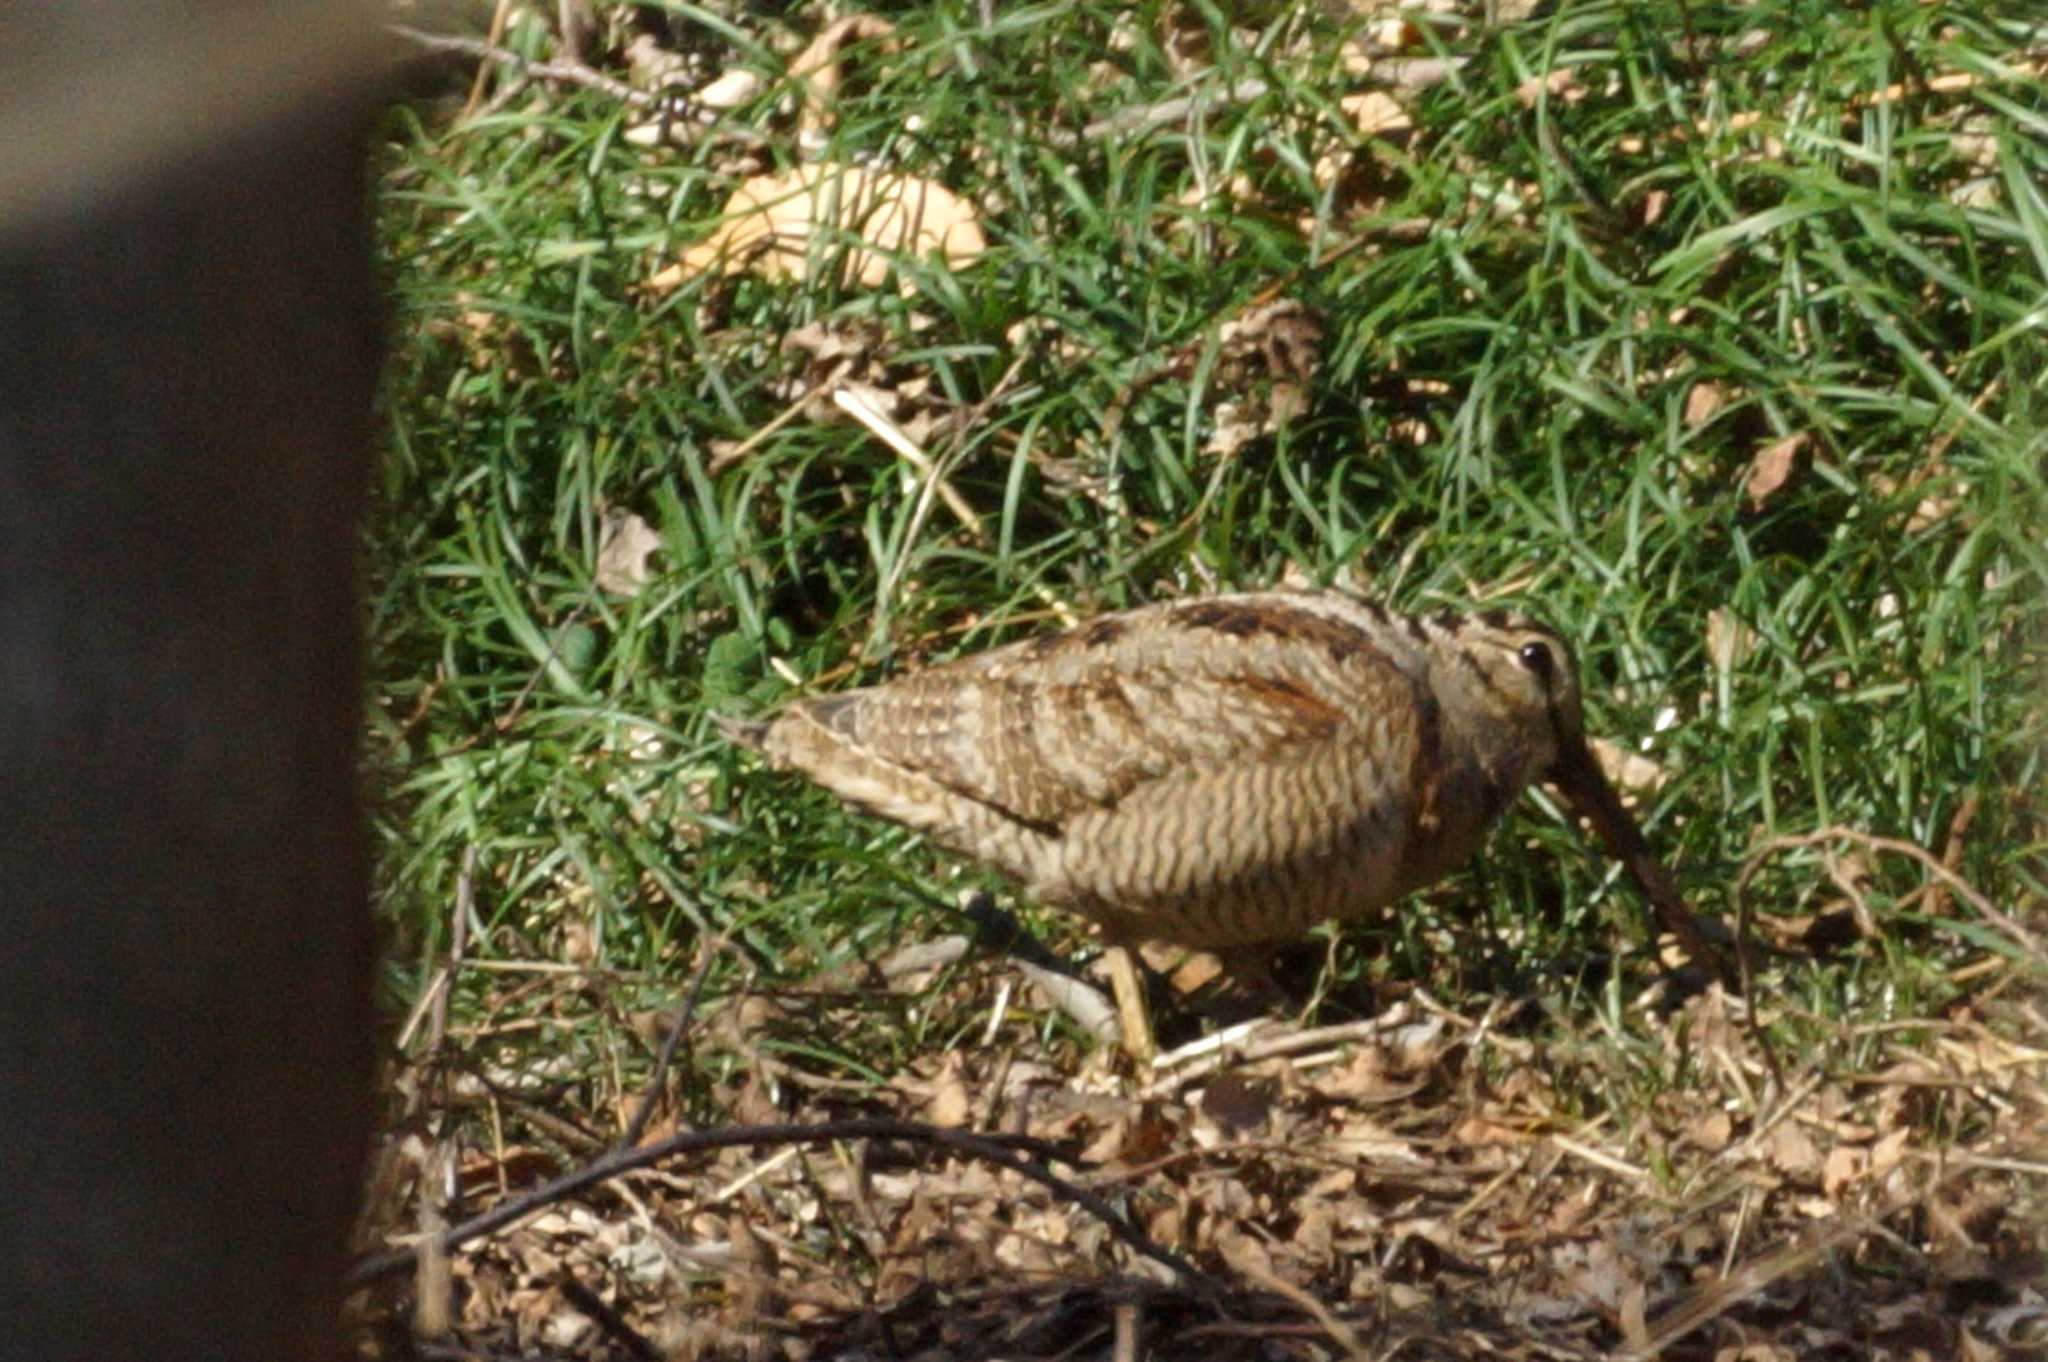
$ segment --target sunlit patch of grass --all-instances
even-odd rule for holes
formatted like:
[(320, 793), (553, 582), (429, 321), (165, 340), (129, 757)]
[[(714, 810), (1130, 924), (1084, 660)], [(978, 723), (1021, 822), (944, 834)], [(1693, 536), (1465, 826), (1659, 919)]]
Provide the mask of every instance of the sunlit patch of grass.
[[(1341, 580), (1408, 607), (1498, 598), (1527, 606), (1578, 641), (1592, 731), (1649, 753), (1666, 776), (1639, 812), (1697, 908), (1727, 917), (1745, 859), (1768, 838), (1838, 825), (1917, 843), (2014, 916), (2039, 915), (2035, 748), (2048, 279), (2048, 103), (2017, 67), (2042, 38), (2021, 7), (1972, 13), (1889, 0), (1850, 13), (1804, 5), (1575, 4), (1501, 29), (1429, 20), (1412, 55), (1457, 62), (1437, 84), (1398, 92), (1413, 127), (1370, 138), (1347, 125), (1340, 20), (1286, 5), (1249, 30), (1202, 11), (1195, 64), (1169, 50), (1165, 13), (1086, 1), (1061, 7), (920, 6), (895, 14), (896, 48), (866, 47), (821, 152), (934, 177), (983, 207), (992, 250), (958, 275), (905, 262), (906, 291), (699, 277), (659, 294), (647, 278), (711, 229), (744, 164), (730, 140), (650, 151), (622, 137), (629, 115), (607, 95), (541, 85), (468, 122), (433, 100), (394, 112), (385, 130), (382, 254), (397, 300), (379, 517), (368, 548), (376, 669), (370, 741), (394, 1009), (409, 1007), (446, 951), (462, 855), (478, 853), (470, 957), (572, 961), (618, 992), (598, 1025), (664, 1001), (710, 938), (726, 935), (711, 989), (785, 985), (945, 926), (952, 860), (722, 747), (708, 715), (763, 711), (803, 680), (851, 686), (1099, 610), (1210, 588)], [(1376, 978), (1538, 996), (1562, 1025), (1625, 1053), (1644, 963), (1635, 901), (1561, 820), (1528, 801), (1478, 864), (1403, 911), (1418, 926), (1359, 967)], [(1841, 1023), (1935, 1013), (1968, 990), (1951, 978), (2004, 939), (1953, 897), (1931, 922), (1917, 864), (1878, 856), (1856, 870), (1877, 935), (1757, 955), (1789, 1051)], [(861, 381), (909, 397), (977, 531), (931, 499), (890, 448), (820, 404), (775, 427), (823, 370), (803, 337), (858, 338)], [(1219, 329), (1273, 289), (1313, 311), (1322, 332), (1298, 408), (1227, 451), (1216, 442), (1223, 403), (1268, 400), (1280, 380), (1226, 355)], [(1776, 856), (1748, 885), (1751, 913), (1781, 918), (1838, 910), (1844, 894), (1812, 858)], [(663, 545), (637, 593), (601, 590), (596, 568), (608, 511), (644, 517)], [(912, 1048), (967, 1040), (915, 1027), (817, 1039), (848, 1072), (889, 1072)], [(1637, 1103), (1685, 1077), (1649, 1038), (1638, 1071), (1589, 1100)], [(799, 152), (774, 94), (733, 112), (784, 166)], [(645, 1073), (649, 1049), (618, 1034), (590, 1049), (603, 1085)], [(1506, 968), (1442, 953), (1451, 936), (1488, 923)], [(1089, 125), (1186, 97), (1195, 111), (1136, 132)], [(712, 67), (769, 57), (702, 28), (693, 37)], [(1764, 449), (1796, 437), (1799, 454), (1777, 486), (1751, 476)], [(802, 12), (733, 21), (763, 41), (814, 23)]]

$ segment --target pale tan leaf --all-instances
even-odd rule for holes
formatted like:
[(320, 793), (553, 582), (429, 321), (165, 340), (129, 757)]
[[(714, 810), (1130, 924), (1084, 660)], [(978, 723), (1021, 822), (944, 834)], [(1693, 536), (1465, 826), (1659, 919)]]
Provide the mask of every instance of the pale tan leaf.
[(933, 1125), (949, 1128), (964, 1126), (972, 1113), (973, 1101), (963, 1077), (963, 1062), (959, 1052), (949, 1052), (945, 1058), (941, 1072), (935, 1081), (926, 1108), (926, 1119)]
[(1516, 88), (1516, 97), (1526, 107), (1532, 107), (1545, 97), (1572, 105), (1584, 99), (1588, 91), (1574, 69), (1566, 67), (1554, 69), (1540, 77), (1532, 77)]
[(803, 106), (799, 122), (805, 129), (829, 125), (834, 120), (832, 106), (844, 78), (840, 60), (846, 47), (860, 41), (887, 39), (895, 33), (893, 26), (887, 19), (867, 14), (852, 14), (840, 18), (827, 25), (790, 65), (790, 73), (803, 87)]
[(758, 73), (743, 67), (736, 67), (728, 70), (696, 92), (693, 98), (694, 102), (707, 108), (724, 111), (739, 107), (757, 97), (767, 85), (765, 79)]
[[(935, 182), (897, 172), (820, 163), (746, 181), (732, 194), (723, 211), (723, 223), (710, 237), (684, 253), (678, 270), (665, 270), (647, 281), (655, 292), (698, 274), (757, 272), (769, 278), (810, 279), (817, 268), (836, 271), (868, 288), (884, 284), (899, 257), (921, 258), (937, 252), (952, 268), (966, 267), (983, 253), (987, 244), (974, 207)], [(847, 235), (858, 242), (844, 250)]]
[(1838, 1145), (1829, 1152), (1823, 1164), (1821, 1182), (1823, 1194), (1831, 1198), (1837, 1198), (1866, 1172), (1869, 1166), (1869, 1151), (1861, 1146), (1849, 1145)]
[(1690, 1143), (1707, 1152), (1717, 1152), (1726, 1147), (1732, 1138), (1733, 1128), (1732, 1120), (1726, 1112), (1716, 1109), (1702, 1114), (1689, 1123), (1685, 1133)]
[(1877, 1140), (1871, 1148), (1869, 1162), (1869, 1171), (1873, 1177), (1881, 1178), (1900, 1165), (1903, 1160), (1912, 1131), (1910, 1127), (1900, 1126)]
[(1718, 608), (1709, 612), (1706, 627), (1706, 651), (1711, 664), (1717, 672), (1728, 673), (1743, 663), (1755, 650), (1757, 636), (1754, 630), (1728, 610)]
[(1787, 484), (1793, 473), (1799, 455), (1810, 441), (1810, 433), (1798, 432), (1768, 443), (1753, 456), (1745, 481), (1745, 492), (1752, 509), (1760, 509), (1771, 496)]
[(1588, 746), (1604, 775), (1624, 795), (1653, 793), (1661, 788), (1669, 778), (1669, 774), (1659, 762), (1641, 752), (1604, 738), (1588, 738)]
[(637, 514), (613, 508), (604, 514), (594, 580), (599, 589), (615, 595), (636, 596), (649, 578), (648, 558), (662, 547), (661, 536)]
[(1344, 97), (1339, 100), (1339, 107), (1351, 120), (1354, 127), (1361, 135), (1369, 137), (1409, 130), (1413, 125), (1411, 115), (1400, 102), (1385, 92), (1374, 90)]
[(1776, 1128), (1767, 1141), (1767, 1156), (1771, 1164), (1788, 1175), (1803, 1179), (1815, 1177), (1819, 1172), (1822, 1160), (1818, 1150), (1803, 1128), (1793, 1121), (1787, 1121)]
[(1692, 386), (1686, 397), (1682, 419), (1685, 426), (1690, 429), (1695, 429), (1705, 424), (1727, 405), (1730, 400), (1730, 394), (1724, 385), (1711, 381), (1699, 381)]

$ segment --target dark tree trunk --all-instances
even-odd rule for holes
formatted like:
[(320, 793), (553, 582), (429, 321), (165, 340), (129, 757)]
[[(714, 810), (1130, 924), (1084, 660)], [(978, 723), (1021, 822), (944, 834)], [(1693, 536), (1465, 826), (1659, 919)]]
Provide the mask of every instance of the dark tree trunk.
[[(340, 1274), (368, 1131), (370, 938), (355, 755), (360, 681), (355, 566), (378, 350), (361, 144), (368, 95), (252, 90), (248, 125), (160, 129), (124, 145), (115, 124), (135, 110), (88, 97), (92, 80), (135, 60), (193, 7), (127, 5), (118, 50), (56, 50), (32, 29), (70, 22), (31, 5), (0, 16), (0, 77), (34, 97), (76, 77), (75, 117), (112, 147), (105, 164), (0, 170), (0, 479), (0, 1356), (45, 1359), (336, 1359)], [(163, 83), (209, 79), (190, 66), (158, 70)], [(38, 135), (0, 111), (0, 138)]]

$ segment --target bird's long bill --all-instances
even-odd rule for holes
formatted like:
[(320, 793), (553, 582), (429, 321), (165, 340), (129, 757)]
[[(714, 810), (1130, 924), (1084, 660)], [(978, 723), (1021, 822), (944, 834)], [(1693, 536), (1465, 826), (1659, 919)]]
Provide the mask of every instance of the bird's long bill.
[(1636, 883), (1665, 929), (1671, 932), (1688, 956), (1732, 986), (1734, 977), (1721, 954), (1707, 940), (1693, 914), (1685, 907), (1669, 874), (1655, 855), (1583, 741), (1566, 741), (1561, 736), (1559, 756), (1549, 775), (1577, 812), (1590, 821), (1603, 844)]

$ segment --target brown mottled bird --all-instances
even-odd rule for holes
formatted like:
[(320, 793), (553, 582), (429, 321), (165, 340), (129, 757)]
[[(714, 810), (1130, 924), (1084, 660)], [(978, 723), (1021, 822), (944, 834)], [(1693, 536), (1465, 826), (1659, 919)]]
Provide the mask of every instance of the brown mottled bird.
[[(1515, 613), (1406, 615), (1337, 591), (1265, 591), (1170, 602), (1105, 615), (1065, 633), (996, 648), (869, 688), (795, 702), (765, 723), (721, 722), (730, 737), (851, 802), (1009, 873), (1039, 900), (1095, 919), (1113, 947), (1149, 937), (1202, 948), (1289, 941), (1318, 921), (1364, 915), (1444, 876), (1474, 854), (1492, 824), (1532, 780), (1554, 781), (1636, 880), (1664, 924), (1696, 961), (1727, 972), (1589, 753), (1583, 735), (1579, 684), (1570, 650), (1557, 634)], [(1128, 1048), (1145, 1053), (1151, 1044), (1127, 954), (1111, 953)]]

